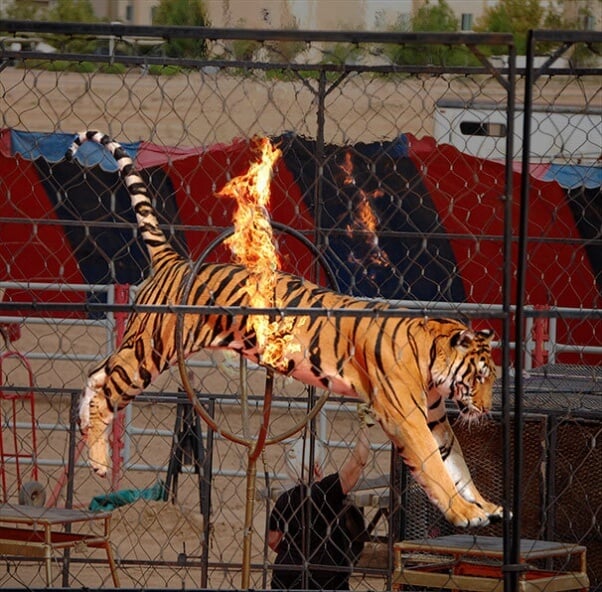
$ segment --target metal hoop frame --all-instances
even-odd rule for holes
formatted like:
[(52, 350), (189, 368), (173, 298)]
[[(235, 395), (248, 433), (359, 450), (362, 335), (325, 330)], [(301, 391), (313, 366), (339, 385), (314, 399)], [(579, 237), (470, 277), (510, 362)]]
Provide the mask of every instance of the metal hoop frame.
[[(215, 421), (202, 405), (190, 383), (186, 367), (183, 343), (183, 331), (184, 313), (178, 311), (176, 327), (176, 341), (178, 365), (183, 387), (195, 410), (210, 428), (232, 442), (243, 445), (251, 449), (254, 440), (239, 436), (227, 430), (221, 430)], [(272, 228), (296, 238), (313, 253), (324, 270), (330, 283), (336, 290), (337, 284), (336, 279), (323, 254), (302, 234), (297, 231), (277, 222), (271, 222)], [(298, 423), (291, 428), (272, 438), (267, 438), (267, 433), (264, 436), (264, 442), (258, 452), (256, 445), (252, 455), (257, 457), (263, 446), (278, 443), (300, 431), (306, 424), (314, 418), (321, 409), (330, 394), (326, 390), (307, 415), (304, 421)], [(182, 298), (182, 304), (186, 303), (198, 272), (200, 268), (212, 251), (234, 233), (234, 229), (230, 228), (225, 230), (210, 243), (193, 265)], [(264, 421), (260, 429), (260, 439), (262, 433), (267, 431), (266, 420), (269, 420), (269, 413), (266, 419), (266, 398), (271, 402), (271, 384), (273, 379), (270, 375), (272, 371), (268, 370), (264, 395)], [(256, 444), (260, 443), (258, 438)]]

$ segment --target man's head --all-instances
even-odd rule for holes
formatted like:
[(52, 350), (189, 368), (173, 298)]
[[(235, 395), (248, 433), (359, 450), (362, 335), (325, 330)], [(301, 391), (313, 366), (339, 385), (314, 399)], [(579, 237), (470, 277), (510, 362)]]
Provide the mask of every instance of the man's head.
[[(315, 440), (313, 459), (311, 453), (311, 440), (301, 437), (289, 445), (286, 450), (285, 461), (286, 459), (286, 470), (289, 476), (295, 483), (299, 482), (308, 483), (312, 474), (314, 481), (319, 481), (323, 476), (323, 467), (325, 460), (325, 454), (324, 447), (319, 441)], [(310, 460), (313, 460), (313, 466), (310, 467)]]

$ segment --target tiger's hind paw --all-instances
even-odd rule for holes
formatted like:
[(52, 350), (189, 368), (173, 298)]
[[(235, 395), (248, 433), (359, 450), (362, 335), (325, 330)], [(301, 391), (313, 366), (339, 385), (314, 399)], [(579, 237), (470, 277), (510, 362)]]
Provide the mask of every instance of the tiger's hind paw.
[(91, 467), (96, 474), (101, 477), (105, 477), (110, 465), (109, 444), (109, 432), (113, 417), (113, 413), (108, 408), (106, 401), (102, 395), (95, 395), (89, 403), (89, 420), (88, 424), (82, 431), (88, 447), (88, 460)]
[[(106, 382), (107, 376), (105, 370), (101, 369), (89, 376), (85, 387), (80, 398), (78, 413), (78, 420), (80, 431), (85, 437), (95, 414), (103, 414), (103, 404), (100, 400), (102, 397), (102, 389)], [(105, 413), (109, 411), (104, 401)]]
[(101, 477), (105, 477), (110, 466), (110, 462), (108, 440), (108, 434), (95, 437), (88, 433), (87, 437), (88, 441), (88, 462), (94, 473)]

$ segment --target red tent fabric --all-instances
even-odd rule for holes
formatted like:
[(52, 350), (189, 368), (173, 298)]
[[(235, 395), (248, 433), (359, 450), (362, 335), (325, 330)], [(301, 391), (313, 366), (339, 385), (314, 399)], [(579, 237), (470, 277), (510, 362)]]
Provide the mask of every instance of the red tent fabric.
[[(485, 304), (502, 304), (505, 169), (502, 164), (466, 155), (448, 145), (437, 145), (433, 139), (402, 135), (389, 142), (323, 147), (323, 162), (318, 166), (316, 142), (290, 134), (274, 138), (284, 153), (276, 165), (271, 188), (271, 213), (273, 220), (294, 231), (291, 235), (278, 230), (276, 236), (284, 270), (315, 279), (317, 254), (294, 235), (295, 231), (319, 246), (341, 292), (363, 296), (407, 300), (466, 302)], [(6, 290), (4, 301), (96, 302), (99, 296), (62, 290), (43, 292), (25, 288), (27, 281), (66, 284), (138, 283), (148, 272), (148, 259), (134, 229), (135, 220), (125, 188), (116, 174), (115, 164), (98, 145), (85, 144), (77, 154), (87, 165), (62, 159), (73, 137), (69, 134), (34, 134), (12, 130), (0, 131), (0, 181), (4, 198), (0, 203), (3, 241), (0, 245), (0, 274), (4, 281), (22, 282), (23, 286)], [(599, 187), (567, 187), (532, 176), (531, 181), (526, 305), (598, 309), (602, 291), (602, 261), (598, 249), (591, 248), (602, 227), (602, 199)], [(173, 232), (174, 246), (194, 259), (202, 256), (229, 261), (229, 251), (220, 243), (208, 254), (204, 251), (231, 225), (234, 202), (215, 195), (230, 178), (245, 173), (255, 156), (253, 140), (239, 139), (230, 144), (188, 148), (162, 147), (145, 142), (127, 145), (152, 190), (160, 218)], [(594, 344), (599, 323), (559, 323), (564, 338)], [(512, 218), (513, 236), (513, 301), (519, 213), (520, 173), (513, 172)], [(327, 283), (324, 272), (318, 282)]]

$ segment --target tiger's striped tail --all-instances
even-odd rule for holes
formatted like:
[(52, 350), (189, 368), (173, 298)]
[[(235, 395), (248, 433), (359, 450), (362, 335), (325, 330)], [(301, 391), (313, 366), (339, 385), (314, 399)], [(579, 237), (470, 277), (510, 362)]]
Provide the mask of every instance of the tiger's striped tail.
[(120, 175), (128, 190), (133, 208), (136, 215), (138, 227), (151, 259), (151, 264), (155, 267), (159, 254), (166, 249), (172, 250), (163, 231), (160, 229), (156, 212), (150, 199), (147, 186), (139, 174), (132, 160), (127, 154), (122, 145), (112, 139), (107, 135), (97, 131), (86, 131), (79, 133), (65, 155), (66, 160), (71, 161), (81, 145), (87, 141), (92, 141), (105, 147), (111, 154), (117, 163)]

